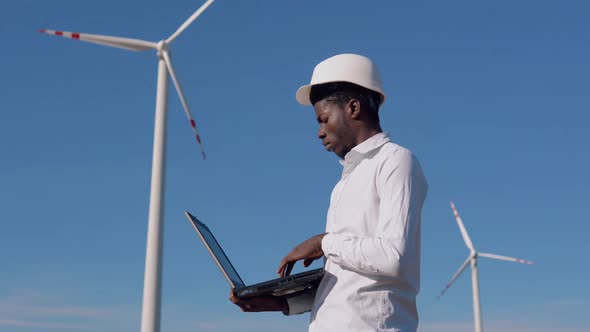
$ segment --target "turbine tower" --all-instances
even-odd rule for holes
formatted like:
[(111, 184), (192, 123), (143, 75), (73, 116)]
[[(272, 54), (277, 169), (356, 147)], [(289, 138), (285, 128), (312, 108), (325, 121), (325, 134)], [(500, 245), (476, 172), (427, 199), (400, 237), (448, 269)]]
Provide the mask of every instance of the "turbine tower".
[(468, 264), (471, 266), (473, 302), (474, 318), (475, 332), (483, 332), (480, 301), (478, 277), (478, 257), (484, 257), (493, 259), (502, 260), (525, 264), (533, 264), (533, 261), (487, 253), (483, 253), (476, 251), (466, 230), (459, 214), (453, 202), (451, 200), (450, 204), (456, 219), (460, 232), (467, 247), (471, 252), (465, 261), (454, 275), (438, 297), (439, 298), (450, 288), (453, 283), (466, 268)]
[(214, 0), (208, 0), (198, 9), (167, 39), (156, 42), (127, 38), (81, 33), (77, 33), (43, 29), (39, 32), (102, 45), (134, 51), (157, 50), (158, 70), (156, 104), (152, 167), (149, 214), (144, 281), (141, 328), (141, 332), (156, 332), (160, 331), (161, 295), (162, 256), (163, 244), (163, 221), (165, 170), (167, 102), (168, 84), (168, 73), (171, 77), (204, 159), (205, 154), (194, 118), (192, 116), (179, 82), (172, 66), (169, 50), (170, 44), (189, 26), (194, 22), (201, 13), (209, 7)]

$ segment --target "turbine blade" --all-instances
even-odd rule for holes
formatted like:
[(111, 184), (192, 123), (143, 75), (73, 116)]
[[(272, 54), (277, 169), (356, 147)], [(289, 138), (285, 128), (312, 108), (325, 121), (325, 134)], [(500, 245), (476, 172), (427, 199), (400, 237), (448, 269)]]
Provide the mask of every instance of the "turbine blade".
[(532, 264), (535, 262), (522, 259), (511, 257), (493, 254), (487, 253), (478, 253), (479, 256), (485, 257), (493, 259), (503, 260), (508, 261), (525, 264)]
[(453, 283), (465, 269), (469, 263), (471, 259), (474, 259), (474, 255), (470, 254), (468, 257), (458, 270), (453, 276), (446, 286), (441, 292), (438, 296), (437, 298), (439, 298), (450, 288)]
[(167, 51), (163, 51), (162, 54), (170, 75), (174, 84), (179, 97), (185, 111), (187, 117), (193, 130), (195, 137), (199, 145), (203, 159), (206, 159), (206, 155), (199, 135), (197, 129), (196, 123), (192, 116), (181, 87), (179, 82), (173, 69), (170, 57)]
[(137, 39), (117, 37), (110, 36), (81, 33), (42, 29), (38, 31), (47, 34), (59, 36), (72, 39), (77, 39), (83, 41), (118, 48), (135, 51), (143, 51), (153, 49), (157, 49), (157, 43)]
[(207, 0), (201, 7), (195, 11), (192, 16), (191, 16), (178, 28), (176, 32), (169, 37), (166, 41), (169, 44), (175, 40), (189, 25), (193, 23), (200, 14), (209, 7), (214, 0)]
[(471, 251), (475, 251), (474, 247), (468, 234), (464, 226), (460, 216), (453, 202), (451, 200), (450, 204), (458, 224), (461, 233), (463, 238), (466, 245)]

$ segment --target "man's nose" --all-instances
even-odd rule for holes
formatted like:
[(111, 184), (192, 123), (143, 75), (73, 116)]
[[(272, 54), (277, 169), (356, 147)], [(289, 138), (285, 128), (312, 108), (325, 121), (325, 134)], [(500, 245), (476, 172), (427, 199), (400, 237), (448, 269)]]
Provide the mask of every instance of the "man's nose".
[(320, 129), (318, 132), (318, 138), (321, 139), (325, 138), (326, 136), (326, 135), (325, 131), (321, 128)]

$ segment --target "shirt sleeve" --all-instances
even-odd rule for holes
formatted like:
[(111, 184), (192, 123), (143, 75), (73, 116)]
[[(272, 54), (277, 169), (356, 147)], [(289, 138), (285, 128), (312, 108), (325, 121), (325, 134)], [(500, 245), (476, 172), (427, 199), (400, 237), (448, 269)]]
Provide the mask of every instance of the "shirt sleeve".
[(379, 211), (376, 229), (373, 237), (364, 237), (335, 233), (329, 233), (322, 239), (322, 248), (326, 257), (336, 264), (360, 273), (398, 277), (403, 277), (404, 273), (415, 274), (415, 269), (419, 269), (420, 255), (420, 222), (422, 205), (426, 196), (427, 185), (418, 162), (408, 150), (402, 150), (384, 160), (377, 172), (376, 181), (376, 187), (379, 198)]
[(286, 298), (289, 308), (287, 312), (283, 312), (283, 314), (288, 315), (296, 315), (311, 311), (312, 306), (314, 301), (314, 295), (306, 292), (296, 296)]

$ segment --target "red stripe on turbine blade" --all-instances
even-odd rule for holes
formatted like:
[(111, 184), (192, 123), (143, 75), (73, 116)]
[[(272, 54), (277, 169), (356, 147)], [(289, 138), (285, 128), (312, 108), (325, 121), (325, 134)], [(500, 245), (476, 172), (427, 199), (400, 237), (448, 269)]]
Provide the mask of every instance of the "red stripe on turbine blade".
[(57, 31), (56, 30), (55, 35), (62, 36), (63, 36), (63, 32), (61, 31)]
[(192, 118), (190, 121), (192, 127), (195, 128), (196, 126), (196, 124), (194, 120)]
[(46, 33), (46, 29), (39, 29), (38, 32), (42, 33)]
[(199, 136), (200, 135), (196, 135), (196, 138), (199, 144), (201, 144), (201, 140)]
[(78, 33), (72, 33), (72, 38), (77, 39), (81, 38), (80, 37), (80, 34)]

